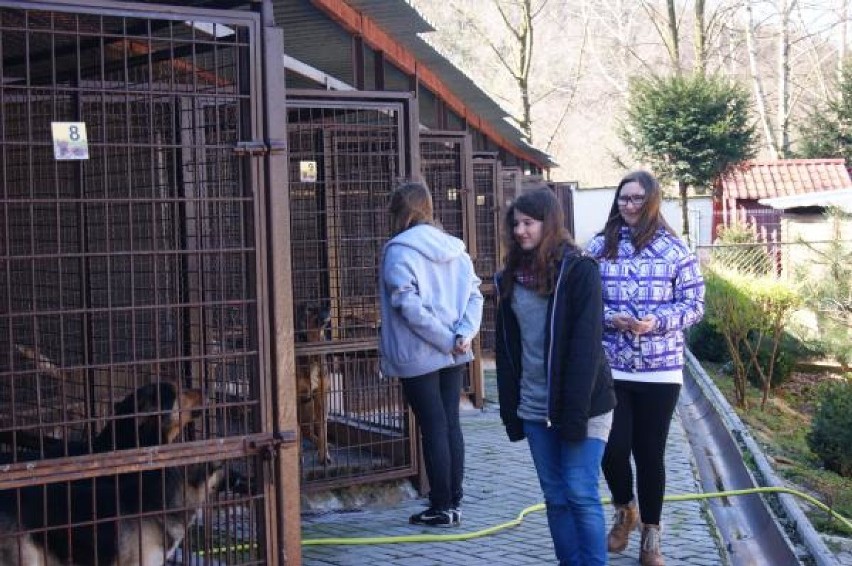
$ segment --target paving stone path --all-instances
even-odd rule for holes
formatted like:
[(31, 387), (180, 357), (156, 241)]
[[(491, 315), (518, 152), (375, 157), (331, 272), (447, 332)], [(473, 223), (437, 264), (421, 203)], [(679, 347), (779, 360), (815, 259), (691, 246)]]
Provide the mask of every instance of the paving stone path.
[[(522, 509), (543, 501), (526, 442), (510, 443), (505, 436), (496, 405), (488, 402), (484, 411), (470, 410), (462, 413), (467, 455), (463, 525), (457, 529), (430, 529), (407, 524), (408, 515), (423, 509), (425, 499), (409, 499), (389, 505), (372, 505), (355, 511), (305, 514), (302, 524), (304, 538), (398, 536), (425, 533), (448, 533), (476, 531), (513, 520)], [(534, 511), (521, 524), (488, 536), (464, 541), (367, 545), (303, 546), (303, 563), (310, 566), (385, 565), (414, 566), (449, 565), (478, 565), (501, 566), (556, 564), (544, 513)], [(716, 566), (724, 563), (712, 521), (703, 501), (665, 503), (663, 515), (663, 552), (667, 559), (667, 566)], [(677, 418), (672, 424), (667, 452), (668, 494), (696, 493), (699, 487), (691, 460), (691, 451), (680, 422)], [(609, 555), (613, 566), (638, 565), (639, 532), (635, 532), (625, 553)], [(605, 506), (608, 522), (613, 508)], [(601, 494), (609, 495), (602, 483)]]

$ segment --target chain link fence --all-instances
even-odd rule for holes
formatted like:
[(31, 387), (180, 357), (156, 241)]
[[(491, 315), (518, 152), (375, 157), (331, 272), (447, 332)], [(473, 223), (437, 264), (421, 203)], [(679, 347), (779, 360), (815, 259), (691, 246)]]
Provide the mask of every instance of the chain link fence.
[(719, 267), (757, 276), (770, 276), (804, 284), (808, 280), (817, 280), (838, 276), (838, 267), (849, 265), (852, 260), (852, 240), (822, 240), (820, 241), (728, 243), (696, 246), (696, 253), (703, 268)]

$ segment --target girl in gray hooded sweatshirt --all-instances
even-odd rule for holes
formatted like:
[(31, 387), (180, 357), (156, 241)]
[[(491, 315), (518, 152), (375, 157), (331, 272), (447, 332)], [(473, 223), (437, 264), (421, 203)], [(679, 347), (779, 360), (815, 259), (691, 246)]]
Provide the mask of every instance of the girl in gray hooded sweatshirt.
[(410, 516), (409, 523), (443, 527), (458, 525), (461, 520), (460, 506), (464, 471), (464, 444), (459, 418), (459, 400), (465, 364), (473, 359), (471, 344), (479, 329), (482, 316), (483, 297), (479, 289), (480, 281), (462, 241), (446, 233), (435, 225), (431, 195), (426, 187), (419, 183), (403, 183), (391, 193), (389, 208), (392, 237), (383, 248), (379, 287), (381, 311), (380, 351), (382, 373), (387, 376), (400, 378), (404, 394), (419, 424), (427, 476), (430, 484), (429, 509)]

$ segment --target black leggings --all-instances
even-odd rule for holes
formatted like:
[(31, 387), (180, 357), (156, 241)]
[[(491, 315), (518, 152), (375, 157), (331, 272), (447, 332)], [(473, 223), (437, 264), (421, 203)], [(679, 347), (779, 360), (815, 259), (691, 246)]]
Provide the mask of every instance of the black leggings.
[(628, 504), (633, 498), (633, 479), (630, 460), (632, 454), (636, 469), (636, 478), (638, 501), (642, 523), (659, 525), (662, 508), (666, 477), (664, 461), (665, 447), (671, 421), (680, 391), (680, 384), (665, 383), (661, 384), (615, 380), (615, 390), (617, 401), (612, 426), (602, 463), (603, 470), (614, 504)]
[(421, 432), (426, 473), (430, 486), (429, 498), (431, 506), (440, 510), (446, 510), (459, 505), (462, 498), (462, 484), (464, 473), (464, 442), (459, 417), (459, 407), (464, 365), (445, 368), (425, 375), (400, 379), (406, 399), (413, 411)]

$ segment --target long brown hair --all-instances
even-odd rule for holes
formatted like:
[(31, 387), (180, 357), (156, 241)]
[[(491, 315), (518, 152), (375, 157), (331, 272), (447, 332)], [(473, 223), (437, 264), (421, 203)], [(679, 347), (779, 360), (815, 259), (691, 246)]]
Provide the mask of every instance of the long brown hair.
[(618, 202), (623, 186), (631, 182), (638, 182), (645, 192), (645, 197), (637, 223), (631, 234), (631, 239), (633, 246), (637, 253), (647, 246), (661, 227), (673, 235), (677, 235), (661, 214), (662, 192), (659, 182), (653, 175), (646, 171), (638, 170), (628, 173), (620, 182), (614, 196), (608, 219), (602, 232), (604, 236), (604, 245), (602, 257), (608, 259), (615, 259), (617, 255), (621, 229), (627, 225), (624, 221), (618, 206)]
[[(522, 268), (530, 272), (535, 282), (533, 288), (538, 294), (550, 294), (554, 290), (559, 262), (567, 249), (579, 250), (564, 225), (564, 214), (561, 206), (550, 187), (543, 186), (538, 188), (526, 190), (509, 205), (504, 218), (504, 231), (507, 253), (504, 260), (504, 274), (501, 292), (504, 298), (511, 295), (514, 285), (516, 273)], [(542, 222), (542, 238), (539, 244), (534, 250), (528, 251), (523, 250), (513, 236), (515, 222), (514, 217), (515, 210)]]
[(436, 225), (431, 194), (428, 189), (423, 183), (415, 182), (402, 182), (391, 193), (388, 208), (390, 216), (390, 226), (391, 236), (395, 236), (400, 233), (415, 225), (422, 224)]

